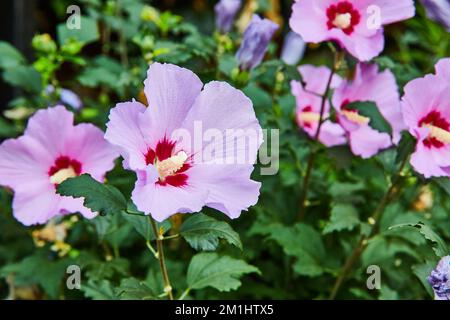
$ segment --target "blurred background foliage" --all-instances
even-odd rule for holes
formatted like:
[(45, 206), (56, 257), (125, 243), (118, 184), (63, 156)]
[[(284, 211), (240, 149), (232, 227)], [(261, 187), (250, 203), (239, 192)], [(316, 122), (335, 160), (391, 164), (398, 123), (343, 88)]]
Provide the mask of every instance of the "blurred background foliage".
[[(294, 120), (295, 101), (290, 92), (289, 81), (300, 78), (294, 67), (285, 65), (279, 58), (284, 35), (288, 32), (291, 1), (271, 0), (247, 0), (237, 20), (237, 27), (228, 36), (214, 33), (214, 0), (168, 0), (154, 1), (132, 0), (63, 0), (59, 1), (20, 1), (32, 15), (28, 19), (32, 26), (28, 41), (18, 41), (2, 28), (6, 41), (0, 42), (1, 99), (0, 140), (17, 136), (23, 131), (27, 119), (35, 110), (62, 102), (76, 114), (77, 121), (88, 121), (104, 128), (110, 108), (118, 102), (135, 98), (145, 102), (142, 90), (148, 64), (154, 61), (174, 63), (193, 70), (205, 82), (215, 79), (227, 81), (242, 89), (252, 100), (262, 127), (280, 129), (280, 170), (275, 176), (259, 176), (256, 169), (255, 179), (263, 182), (259, 203), (237, 220), (229, 222), (242, 241), (243, 251), (229, 239), (212, 236), (212, 249), (256, 267), (259, 271), (248, 266), (235, 290), (226, 293), (222, 284), (199, 290), (184, 291), (188, 286), (186, 275), (189, 261), (196, 253), (191, 244), (177, 238), (167, 241), (166, 252), (172, 282), (177, 297), (185, 292), (186, 297), (201, 299), (225, 298), (230, 299), (324, 299), (329, 296), (332, 286), (347, 256), (370, 225), (369, 217), (388, 187), (390, 177), (397, 169), (397, 149), (387, 150), (367, 161), (354, 157), (346, 146), (320, 150), (312, 181), (306, 217), (301, 224), (297, 222), (300, 188), (310, 147), (316, 147), (297, 127)], [(163, 291), (157, 261), (146, 247), (146, 236), (133, 216), (108, 214), (89, 221), (75, 216), (57, 219), (46, 226), (25, 228), (13, 219), (11, 211), (12, 192), (4, 188), (0, 190), (0, 297), (24, 299), (82, 299), (156, 298)], [(450, 202), (448, 181), (428, 181), (410, 171), (403, 178), (395, 199), (385, 212), (377, 235), (368, 241), (366, 250), (344, 284), (338, 297), (358, 299), (427, 299), (432, 297), (426, 277), (438, 260), (439, 241), (448, 249), (450, 242)], [(442, 26), (427, 19), (421, 6), (417, 4), (418, 13), (414, 19), (387, 27), (386, 49), (376, 61), (381, 67), (393, 70), (400, 88), (411, 79), (433, 72), (433, 66), (438, 59), (450, 56), (450, 36)], [(281, 25), (265, 59), (245, 80), (236, 75), (235, 54), (243, 31), (253, 12), (266, 16)], [(326, 44), (309, 46), (301, 64), (332, 65), (332, 54)], [(135, 177), (118, 165), (108, 176), (108, 183), (117, 187), (124, 195), (129, 196)], [(72, 33), (65, 26), (67, 6), (79, 4), (82, 14), (82, 32)], [(65, 285), (67, 265), (76, 264), (82, 266), (82, 290), (68, 290)], [(379, 265), (382, 271), (382, 290), (368, 290), (366, 286), (368, 265)], [(169, 235), (177, 235), (188, 217), (177, 215), (164, 225)], [(217, 222), (226, 220), (223, 215), (213, 210), (204, 210), (205, 214)], [(348, 74), (356, 62), (348, 58), (343, 75)], [(71, 90), (81, 101), (65, 98), (64, 90)], [(404, 223), (417, 227), (389, 228)], [(204, 240), (195, 248), (199, 250), (207, 248)], [(20, 15), (20, 9), (11, 5), (14, 13)], [(234, 262), (220, 261), (225, 267)]]

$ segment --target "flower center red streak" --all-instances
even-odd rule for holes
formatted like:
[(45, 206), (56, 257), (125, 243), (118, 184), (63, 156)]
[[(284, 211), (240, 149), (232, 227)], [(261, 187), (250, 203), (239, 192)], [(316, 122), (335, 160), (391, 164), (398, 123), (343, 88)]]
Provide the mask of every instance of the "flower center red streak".
[(328, 29), (330, 30), (334, 28), (338, 28), (335, 23), (336, 19), (341, 15), (350, 14), (350, 22), (347, 28), (341, 28), (345, 34), (350, 35), (354, 32), (354, 27), (358, 25), (361, 20), (361, 16), (358, 10), (356, 10), (350, 2), (346, 1), (342, 1), (337, 4), (332, 5), (328, 8), (326, 13), (328, 18), (327, 25)]

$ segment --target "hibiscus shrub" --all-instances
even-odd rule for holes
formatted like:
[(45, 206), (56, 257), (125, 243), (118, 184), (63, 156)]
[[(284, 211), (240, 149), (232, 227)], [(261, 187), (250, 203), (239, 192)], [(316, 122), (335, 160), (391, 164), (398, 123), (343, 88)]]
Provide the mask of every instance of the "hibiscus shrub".
[[(14, 299), (369, 299), (450, 299), (450, 61), (449, 6), (438, 1), (329, 0), (259, 1), (221, 0), (211, 9), (205, 0), (187, 10), (163, 11), (141, 0), (101, 1), (84, 0), (62, 12), (52, 34), (36, 34), (33, 39), (34, 59), (30, 62), (8, 42), (0, 42), (0, 68), (3, 82), (20, 90), (0, 116), (0, 297)], [(209, 18), (215, 11), (215, 26)]]

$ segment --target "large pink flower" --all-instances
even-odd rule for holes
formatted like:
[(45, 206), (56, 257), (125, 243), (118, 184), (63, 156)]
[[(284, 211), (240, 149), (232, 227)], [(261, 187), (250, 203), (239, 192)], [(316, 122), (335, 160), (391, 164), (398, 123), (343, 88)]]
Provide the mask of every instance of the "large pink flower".
[(53, 217), (62, 214), (79, 212), (90, 219), (96, 215), (83, 205), (83, 200), (70, 197), (62, 197), (56, 193), (55, 187), (64, 180), (84, 173), (88, 173), (97, 180), (102, 181), (106, 172), (114, 168), (114, 160), (118, 155), (104, 139), (102, 130), (90, 124), (73, 125), (73, 114), (61, 106), (37, 111), (30, 119), (24, 134), (19, 138), (6, 140), (0, 146), (0, 184), (14, 189), (13, 210), (14, 216), (25, 225), (41, 224), (46, 222)]
[(403, 116), (410, 133), (418, 139), (416, 149), (411, 158), (411, 163), (416, 170), (427, 178), (434, 177), (445, 176), (450, 177), (450, 58), (440, 60), (436, 66), (436, 75), (428, 75), (423, 78), (416, 79), (408, 83), (405, 87), (405, 94), (402, 100), (402, 106)]
[(136, 101), (120, 103), (111, 111), (105, 138), (119, 147), (124, 158), (124, 166), (137, 172), (137, 181), (131, 197), (138, 209), (153, 216), (156, 220), (161, 221), (176, 213), (199, 212), (205, 205), (223, 212), (232, 218), (238, 217), (243, 210), (256, 203), (259, 195), (260, 183), (250, 180), (258, 149), (262, 141), (261, 129), (254, 112), (251, 101), (240, 91), (223, 82), (212, 81), (204, 86), (198, 77), (191, 71), (174, 65), (154, 63), (149, 68), (144, 90), (149, 104), (148, 108)]
[[(297, 81), (291, 81), (291, 87), (292, 93), (296, 99), (296, 119), (299, 126), (311, 137), (315, 137), (319, 122), (322, 102), (322, 97), (325, 93), (327, 84), (331, 71), (326, 67), (317, 67), (310, 65), (304, 65), (298, 68), (306, 87)], [(339, 124), (327, 120), (322, 123), (318, 140), (328, 147), (346, 143), (345, 132)], [(342, 80), (338, 75), (335, 75), (331, 84), (331, 88), (337, 87)], [(328, 101), (326, 101), (324, 110), (323, 119), (329, 118), (330, 105)]]
[[(332, 101), (334, 109), (336, 109), (339, 122), (345, 130), (349, 139), (351, 149), (354, 154), (364, 158), (368, 158), (373, 156), (381, 150), (389, 147), (400, 140), (400, 132), (406, 128), (402, 116), (398, 89), (395, 78), (389, 69), (379, 73), (377, 65), (372, 65), (359, 63), (356, 68), (356, 72), (353, 80), (344, 81), (334, 92)], [(389, 134), (380, 132), (372, 128), (370, 124), (370, 119), (361, 115), (355, 110), (349, 109), (347, 106), (351, 103), (361, 101), (362, 102), (367, 101), (375, 103), (379, 111), (391, 126), (393, 135), (392, 138)]]
[(415, 13), (414, 0), (320, 0), (296, 0), (293, 6), (293, 13), (290, 20), (290, 25), (293, 30), (302, 36), (303, 41), (317, 43), (330, 40), (336, 41), (351, 54), (362, 61), (367, 61), (380, 54), (384, 47), (383, 26), (413, 17)]

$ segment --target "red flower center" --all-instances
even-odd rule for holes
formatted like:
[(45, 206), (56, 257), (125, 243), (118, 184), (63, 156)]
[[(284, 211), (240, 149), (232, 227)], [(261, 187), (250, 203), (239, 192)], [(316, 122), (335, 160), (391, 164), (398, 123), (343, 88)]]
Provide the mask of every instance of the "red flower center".
[(327, 25), (328, 29), (338, 28), (342, 30), (345, 34), (349, 35), (353, 33), (354, 27), (360, 23), (361, 17), (359, 11), (355, 9), (351, 3), (347, 1), (343, 1), (336, 4), (332, 5), (328, 8), (326, 13), (328, 18)]
[(174, 155), (175, 143), (170, 141), (166, 138), (165, 138), (159, 141), (154, 150), (149, 148), (145, 155), (146, 163), (147, 165), (152, 164), (156, 166), (159, 174), (159, 179), (156, 183), (163, 186), (167, 185), (171, 185), (175, 187), (181, 187), (187, 185), (188, 176), (185, 172), (191, 167), (191, 164), (187, 162), (187, 156), (185, 152), (181, 151)]
[(446, 144), (450, 143), (450, 123), (443, 117), (439, 111), (435, 110), (424, 117), (419, 121), (419, 127), (426, 127), (430, 129), (430, 134), (423, 142), (426, 147), (431, 148), (431, 147), (440, 148), (444, 147)]
[(78, 161), (67, 156), (59, 156), (55, 161), (54, 165), (49, 169), (48, 174), (52, 183), (56, 185), (61, 183), (68, 178), (75, 177), (81, 174), (82, 170), (82, 164)]

